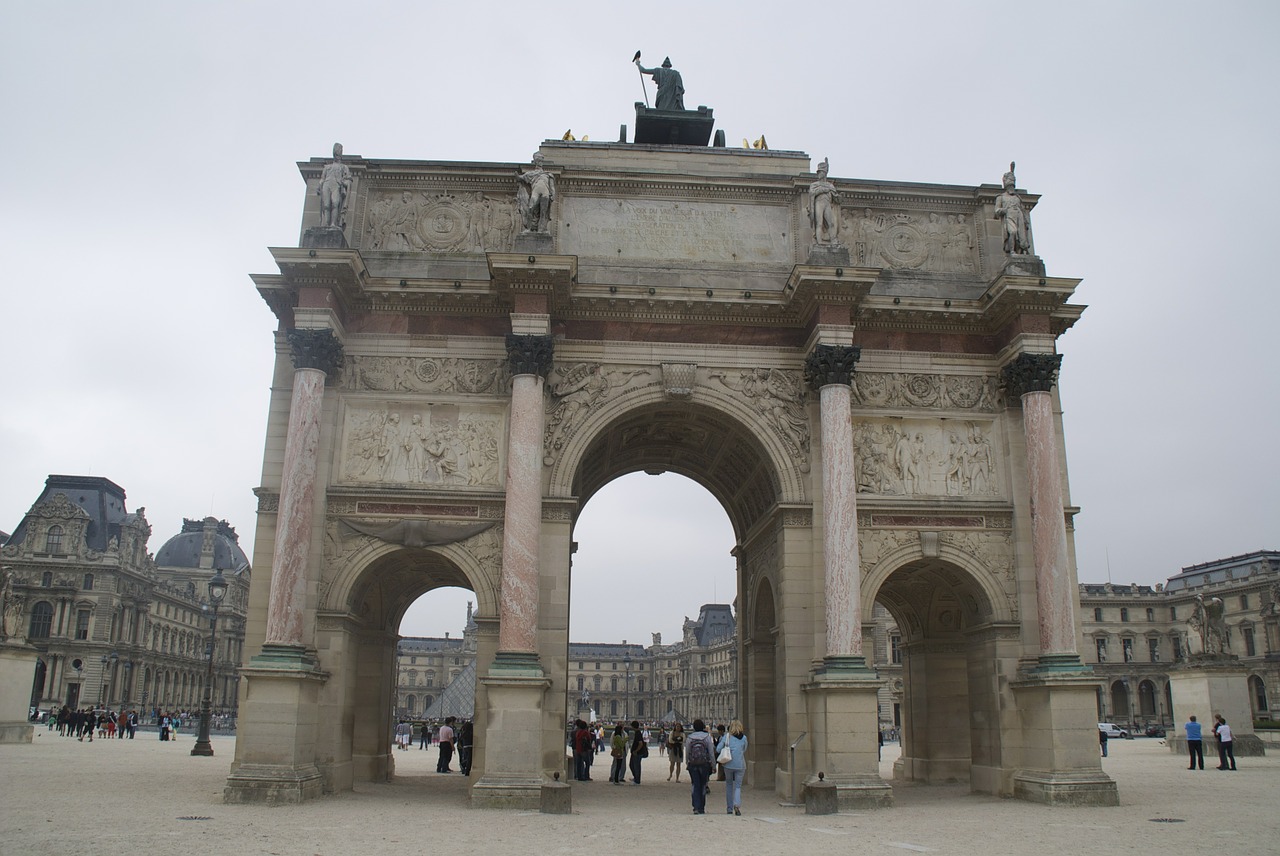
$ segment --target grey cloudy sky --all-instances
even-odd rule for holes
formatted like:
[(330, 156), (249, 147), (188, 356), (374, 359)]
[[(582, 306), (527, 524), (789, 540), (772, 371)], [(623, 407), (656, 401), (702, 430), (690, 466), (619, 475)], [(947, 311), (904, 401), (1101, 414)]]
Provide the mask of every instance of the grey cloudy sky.
[[(252, 546), (275, 322), (247, 275), (275, 269), (266, 247), (296, 245), (305, 189), (293, 163), (327, 153), (335, 139), (363, 157), (524, 162), (542, 140), (573, 132), (613, 141), (642, 93), (630, 56), (670, 57), (685, 79), (687, 105), (710, 105), (730, 141), (766, 135), (771, 146), (830, 158), (833, 176), (962, 184), (995, 183), (1015, 159), (1020, 187), (1044, 195), (1033, 216), (1036, 246), (1051, 275), (1083, 278), (1075, 299), (1091, 308), (1061, 340), (1063, 396), (1080, 579), (1159, 582), (1185, 565), (1277, 545), (1280, 396), (1274, 333), (1280, 305), (1271, 256), (1277, 251), (1279, 6), (1272, 2), (783, 4), (745, 0), (664, 6), (589, 2), (421, 4), (303, 2), (119, 3), (76, 2), (11, 4), (0, 39), (5, 158), (0, 197), (5, 267), (0, 414), (0, 530), (13, 531), (51, 472), (108, 476), (128, 490), (130, 508), (146, 505), (155, 550), (189, 517), (225, 517)], [(678, 477), (632, 477), (606, 489), (586, 507), (576, 534), (574, 639), (647, 641), (652, 630), (678, 637), (680, 619), (704, 601), (733, 598), (728, 520), (704, 491), (681, 489)], [(413, 609), (403, 632), (437, 634), (461, 628), (461, 596), (436, 595), (438, 611)], [(628, 599), (640, 579), (650, 581), (646, 600)]]

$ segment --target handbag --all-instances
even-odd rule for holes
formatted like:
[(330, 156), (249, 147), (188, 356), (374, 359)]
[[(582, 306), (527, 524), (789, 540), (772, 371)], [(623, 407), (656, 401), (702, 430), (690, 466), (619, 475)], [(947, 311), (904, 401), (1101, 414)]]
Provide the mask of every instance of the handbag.
[(726, 741), (726, 743), (717, 757), (717, 763), (721, 765), (726, 765), (733, 760), (731, 751)]

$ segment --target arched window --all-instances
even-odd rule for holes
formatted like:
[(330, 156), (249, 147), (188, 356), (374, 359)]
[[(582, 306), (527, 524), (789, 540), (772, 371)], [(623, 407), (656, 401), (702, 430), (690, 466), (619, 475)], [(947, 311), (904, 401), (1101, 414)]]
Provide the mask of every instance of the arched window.
[(49, 528), (46, 535), (46, 539), (45, 552), (53, 554), (62, 553), (62, 546), (64, 531), (61, 526), (54, 525)]
[(50, 637), (53, 614), (53, 607), (49, 602), (39, 601), (33, 605), (28, 635), (29, 639), (46, 639)]
[(1265, 684), (1259, 676), (1255, 675), (1249, 678), (1249, 683), (1256, 713), (1263, 713), (1269, 710)]
[(1154, 717), (1156, 714), (1156, 705), (1155, 688), (1152, 682), (1144, 679), (1139, 685), (1138, 697), (1140, 715), (1146, 717)]
[(408, 713), (412, 714), (416, 712), (416, 696), (411, 694), (406, 697), (406, 708)]

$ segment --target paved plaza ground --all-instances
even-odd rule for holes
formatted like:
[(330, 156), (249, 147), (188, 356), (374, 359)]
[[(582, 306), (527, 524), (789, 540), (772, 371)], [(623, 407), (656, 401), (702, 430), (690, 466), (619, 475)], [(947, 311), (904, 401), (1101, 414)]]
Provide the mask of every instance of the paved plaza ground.
[[(642, 786), (608, 784), (608, 756), (598, 755), (591, 783), (575, 783), (573, 816), (469, 808), (463, 777), (434, 774), (436, 751), (395, 751), (398, 774), (393, 784), (359, 784), (354, 792), (327, 797), (304, 805), (274, 808), (223, 804), (220, 798), (234, 748), (234, 737), (214, 737), (215, 758), (190, 757), (192, 734), (166, 744), (144, 732), (135, 740), (82, 743), (39, 729), (33, 745), (0, 745), (0, 854), (7, 856), (138, 854), (317, 856), (417, 853), (557, 856), (615, 852), (633, 856), (712, 852), (798, 856), (824, 852), (874, 854), (913, 852), (947, 854), (1202, 854), (1208, 850), (1240, 856), (1280, 853), (1280, 751), (1265, 758), (1241, 758), (1239, 772), (1193, 771), (1155, 739), (1114, 740), (1103, 768), (1117, 780), (1122, 805), (1117, 808), (1048, 808), (1019, 801), (972, 795), (964, 785), (895, 787), (893, 809), (809, 817), (800, 809), (781, 806), (768, 791), (745, 790), (742, 817), (725, 816), (722, 785), (714, 784), (706, 816), (691, 815), (688, 783), (666, 782), (667, 760), (656, 753), (646, 760)], [(897, 746), (887, 746), (881, 773), (889, 777)]]

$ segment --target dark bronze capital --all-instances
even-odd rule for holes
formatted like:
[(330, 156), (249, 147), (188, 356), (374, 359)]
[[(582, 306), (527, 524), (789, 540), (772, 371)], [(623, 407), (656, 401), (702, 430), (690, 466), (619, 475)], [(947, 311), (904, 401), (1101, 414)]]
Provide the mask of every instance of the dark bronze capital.
[(1061, 354), (1030, 354), (1024, 353), (1019, 355), (1002, 369), (1002, 377), (1009, 399), (1020, 398), (1024, 393), (1040, 391), (1050, 392), (1056, 382), (1062, 358)]
[(319, 370), (330, 376), (343, 365), (344, 353), (342, 344), (330, 329), (301, 330), (295, 329), (287, 332), (293, 362), (296, 369), (310, 368)]
[(804, 368), (806, 382), (811, 389), (816, 391), (827, 385), (835, 384), (848, 385), (852, 383), (856, 364), (860, 357), (860, 348), (849, 346), (826, 345), (818, 344), (806, 358)]
[(508, 363), (512, 375), (535, 374), (546, 379), (552, 367), (553, 351), (552, 337), (548, 335), (531, 335), (507, 334), (506, 343)]

